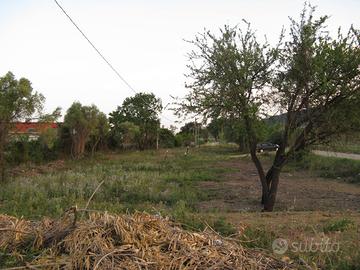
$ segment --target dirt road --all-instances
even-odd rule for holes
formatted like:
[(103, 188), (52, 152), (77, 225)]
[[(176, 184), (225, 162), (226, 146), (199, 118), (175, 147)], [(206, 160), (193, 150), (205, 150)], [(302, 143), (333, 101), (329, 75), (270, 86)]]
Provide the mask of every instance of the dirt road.
[(356, 160), (360, 160), (360, 154), (343, 153), (339, 152), (325, 151), (317, 150), (313, 150), (312, 152), (317, 155), (327, 157), (331, 157), (342, 158)]

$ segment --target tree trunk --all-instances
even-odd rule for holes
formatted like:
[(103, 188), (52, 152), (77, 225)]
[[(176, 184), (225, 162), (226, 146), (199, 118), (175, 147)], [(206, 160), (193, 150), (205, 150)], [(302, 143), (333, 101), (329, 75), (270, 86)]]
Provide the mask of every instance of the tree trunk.
[(263, 194), (263, 197), (264, 211), (273, 211), (274, 206), (276, 201), (276, 197), (278, 188), (280, 172), (280, 169), (275, 169), (273, 166), (269, 171), (266, 178), (267, 182), (267, 183), (271, 183), (268, 186), (268, 192), (267, 194)]
[(269, 192), (269, 185), (267, 184), (267, 180), (261, 163), (256, 154), (256, 143), (254, 143), (249, 147), (251, 148), (250, 150), (251, 158), (257, 170), (260, 180), (262, 187), (262, 193), (264, 197), (264, 200), (267, 200), (267, 195)]
[(244, 117), (248, 140), (250, 151), (251, 158), (257, 170), (260, 180), (262, 187), (262, 202), (267, 202), (269, 198), (268, 199), (269, 191), (269, 185), (261, 162), (257, 156), (256, 150), (257, 146), (257, 142), (254, 130), (253, 129), (250, 118), (247, 116)]
[(95, 152), (97, 148), (98, 144), (100, 141), (100, 136), (97, 140), (96, 138), (96, 141), (92, 147), (91, 156), (94, 157)]

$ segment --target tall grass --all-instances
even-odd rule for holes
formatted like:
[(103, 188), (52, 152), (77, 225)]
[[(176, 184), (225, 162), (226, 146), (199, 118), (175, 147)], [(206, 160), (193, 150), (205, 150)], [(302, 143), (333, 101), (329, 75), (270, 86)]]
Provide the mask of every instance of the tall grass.
[(217, 180), (218, 176), (224, 169), (211, 165), (217, 161), (226, 159), (225, 152), (209, 155), (208, 148), (192, 149), (189, 155), (185, 156), (183, 149), (177, 149), (170, 152), (158, 151), (130, 152), (122, 154), (107, 156), (101, 155), (94, 159), (89, 159), (78, 161), (72, 161), (66, 166), (71, 169), (34, 176), (24, 176), (11, 179), (0, 190), (0, 212), (23, 217), (36, 218), (40, 216), (59, 216), (66, 209), (76, 204), (80, 207), (84, 206), (100, 182), (105, 181), (91, 201), (91, 208), (116, 212), (139, 210), (170, 209), (174, 207), (178, 201), (185, 201), (188, 209), (193, 210), (196, 203), (207, 198), (207, 194), (196, 189), (197, 181)]
[(305, 169), (310, 171), (322, 177), (336, 179), (351, 183), (360, 183), (360, 160), (355, 160), (347, 159), (332, 157), (327, 157), (317, 156), (311, 153), (307, 153), (291, 161), (288, 165), (288, 169)]

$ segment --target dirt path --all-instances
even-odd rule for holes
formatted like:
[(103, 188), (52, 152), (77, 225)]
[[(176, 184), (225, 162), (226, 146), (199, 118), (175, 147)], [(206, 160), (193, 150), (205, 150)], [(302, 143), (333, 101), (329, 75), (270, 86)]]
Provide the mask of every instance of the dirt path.
[(312, 152), (317, 155), (321, 156), (330, 157), (343, 158), (347, 159), (360, 160), (360, 154), (343, 153), (341, 152), (323, 151), (319, 150), (313, 150)]
[[(276, 210), (315, 211), (340, 210), (338, 211), (351, 210), (357, 211), (360, 207), (360, 186), (322, 178), (313, 176), (308, 173), (290, 172), (283, 172), (281, 175), (277, 199)], [(200, 183), (200, 188), (204, 189), (209, 194), (209, 200), (200, 203), (198, 207), (204, 211), (239, 212), (258, 211), (262, 209), (260, 204), (261, 188), (255, 168), (251, 161), (239, 158), (235, 160), (224, 162), (218, 165), (237, 171), (222, 175), (218, 181), (209, 181)]]

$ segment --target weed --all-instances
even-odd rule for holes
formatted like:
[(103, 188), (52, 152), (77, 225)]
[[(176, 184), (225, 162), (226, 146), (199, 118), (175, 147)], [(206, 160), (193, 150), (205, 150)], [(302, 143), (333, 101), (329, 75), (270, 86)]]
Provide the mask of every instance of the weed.
[(329, 157), (323, 157), (308, 153), (308, 154), (303, 155), (299, 158), (295, 159), (288, 164), (288, 168), (299, 169), (305, 169), (314, 172), (321, 177), (337, 179), (341, 179), (344, 181), (352, 183), (360, 183), (360, 161), (356, 160), (345, 159)]
[(332, 221), (327, 223), (323, 228), (324, 233), (334, 232), (338, 231), (343, 232), (353, 226), (354, 226), (354, 222), (351, 220), (346, 218), (342, 218), (342, 219)]
[(224, 236), (229, 236), (234, 235), (237, 231), (236, 229), (231, 223), (227, 222), (225, 218), (224, 217), (220, 217), (213, 221), (212, 228), (215, 230), (219, 233)]
[(253, 228), (255, 227), (246, 227), (246, 228), (240, 236), (240, 240), (244, 246), (251, 248), (270, 249), (272, 244), (273, 240), (276, 239), (275, 235), (273, 232), (261, 227)]
[(229, 148), (216, 154), (210, 154), (211, 150), (204, 146), (200, 149), (192, 149), (190, 155), (184, 157), (182, 149), (172, 149), (165, 160), (162, 151), (129, 152), (115, 155), (99, 155), (94, 159), (85, 159), (77, 161), (67, 161), (68, 170), (54, 171), (50, 173), (38, 175), (17, 177), (10, 180), (0, 191), (0, 211), (11, 215), (35, 218), (45, 215), (55, 217), (61, 215), (63, 211), (76, 204), (80, 207), (84, 206), (100, 181), (104, 181), (104, 183), (95, 195), (91, 202), (90, 208), (118, 212), (129, 210), (144, 210), (151, 209), (160, 205), (170, 210), (174, 208), (178, 201), (186, 201), (187, 211), (193, 211), (195, 206), (198, 202), (207, 198), (207, 193), (195, 187), (199, 181), (216, 180), (223, 169), (208, 165), (227, 158)]

